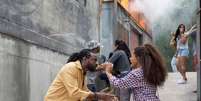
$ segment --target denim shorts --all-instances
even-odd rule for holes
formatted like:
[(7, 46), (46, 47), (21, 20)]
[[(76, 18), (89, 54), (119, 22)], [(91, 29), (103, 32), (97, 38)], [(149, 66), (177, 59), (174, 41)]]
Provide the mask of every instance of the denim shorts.
[(189, 50), (187, 49), (179, 49), (178, 54), (178, 56), (187, 56), (187, 58), (189, 54)]

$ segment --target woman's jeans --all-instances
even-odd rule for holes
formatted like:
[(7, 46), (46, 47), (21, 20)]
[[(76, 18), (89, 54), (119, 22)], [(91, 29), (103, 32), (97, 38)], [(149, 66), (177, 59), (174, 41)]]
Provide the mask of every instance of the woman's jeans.
[[(119, 101), (130, 101), (131, 95), (131, 89), (126, 89), (114, 88), (114, 92), (115, 94), (119, 99)], [(130, 71), (123, 71), (125, 72), (121, 72), (121, 74), (116, 77), (121, 78), (122, 78), (127, 75)]]
[(114, 88), (114, 93), (119, 99), (119, 101), (130, 101), (131, 93), (131, 89), (124, 89)]

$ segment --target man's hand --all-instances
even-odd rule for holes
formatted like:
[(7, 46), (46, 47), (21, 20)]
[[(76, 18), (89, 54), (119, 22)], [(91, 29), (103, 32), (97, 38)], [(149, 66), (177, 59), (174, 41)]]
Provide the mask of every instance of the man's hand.
[(99, 64), (96, 68), (96, 71), (100, 71), (105, 69), (104, 68), (102, 64), (100, 66)]

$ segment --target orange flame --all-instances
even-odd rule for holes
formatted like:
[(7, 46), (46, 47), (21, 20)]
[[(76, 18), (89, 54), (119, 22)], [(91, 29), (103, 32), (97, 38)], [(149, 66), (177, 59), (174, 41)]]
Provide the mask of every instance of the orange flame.
[(142, 12), (140, 12), (136, 9), (138, 8), (135, 8), (133, 4), (135, 0), (121, 0), (120, 3), (128, 12), (128, 13), (132, 14), (131, 15), (137, 22), (141, 27), (147, 31), (148, 31), (147, 27), (146, 27), (148, 23), (147, 24), (146, 19)]

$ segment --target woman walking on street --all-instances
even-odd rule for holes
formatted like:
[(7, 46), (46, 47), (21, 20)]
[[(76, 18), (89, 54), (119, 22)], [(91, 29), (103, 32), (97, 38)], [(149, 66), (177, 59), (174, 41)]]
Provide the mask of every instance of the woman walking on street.
[(186, 64), (188, 60), (189, 51), (188, 44), (188, 37), (191, 32), (192, 34), (192, 30), (193, 31), (195, 26), (192, 27), (189, 31), (185, 31), (185, 26), (184, 24), (180, 24), (177, 29), (176, 32), (175, 39), (174, 39), (177, 43), (177, 60), (178, 58), (177, 64), (177, 68), (180, 73), (182, 77), (182, 79), (181, 79), (176, 83), (181, 84), (186, 84), (187, 82), (186, 72), (187, 64)]

